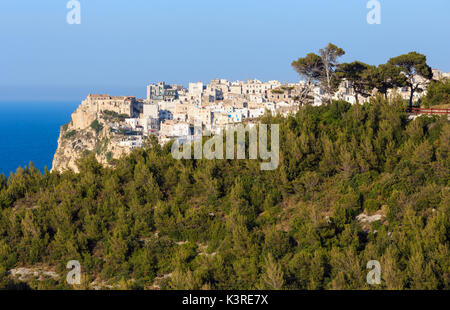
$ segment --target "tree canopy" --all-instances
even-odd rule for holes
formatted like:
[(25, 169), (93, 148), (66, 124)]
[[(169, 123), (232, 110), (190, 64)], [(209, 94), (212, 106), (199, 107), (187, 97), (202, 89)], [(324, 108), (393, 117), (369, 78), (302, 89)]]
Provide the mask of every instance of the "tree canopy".
[(371, 89), (376, 89), (387, 98), (388, 91), (393, 89), (406, 86), (406, 76), (402, 73), (400, 68), (389, 64), (382, 64), (377, 67), (371, 67), (363, 74), (362, 79), (366, 81)]
[(412, 106), (413, 102), (413, 97), (415, 92), (420, 92), (424, 91), (429, 80), (433, 79), (432, 69), (427, 63), (427, 59), (425, 55), (415, 52), (410, 52), (410, 53), (402, 55), (392, 58), (388, 61), (388, 65), (397, 66), (406, 77), (406, 84), (410, 89), (410, 100), (409, 105)]
[(368, 72), (376, 70), (376, 67), (357, 61), (350, 63), (343, 63), (339, 65), (336, 72), (336, 76), (339, 81), (344, 80), (350, 81), (356, 97), (356, 101), (358, 102), (358, 96), (369, 97), (373, 88), (371, 84), (367, 79)]

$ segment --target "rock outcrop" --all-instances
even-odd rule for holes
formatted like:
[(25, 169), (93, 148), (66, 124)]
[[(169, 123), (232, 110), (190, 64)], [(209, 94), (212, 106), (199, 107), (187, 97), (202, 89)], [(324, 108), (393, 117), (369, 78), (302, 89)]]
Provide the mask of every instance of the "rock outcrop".
[(123, 117), (114, 112), (105, 110), (99, 111), (97, 106), (83, 102), (72, 115), (72, 120), (67, 124), (61, 127), (57, 150), (53, 158), (52, 171), (62, 171), (70, 169), (78, 173), (77, 161), (89, 152), (94, 152), (98, 161), (106, 166), (110, 164), (111, 160), (117, 159), (131, 151), (131, 147), (121, 146), (121, 141), (127, 138), (121, 130), (121, 126), (126, 126)]
[(41, 281), (45, 279), (51, 278), (56, 280), (61, 277), (54, 271), (48, 268), (44, 268), (43, 266), (35, 266), (30, 268), (24, 267), (20, 267), (14, 268), (8, 271), (6, 274), (20, 281), (27, 282), (33, 278)]

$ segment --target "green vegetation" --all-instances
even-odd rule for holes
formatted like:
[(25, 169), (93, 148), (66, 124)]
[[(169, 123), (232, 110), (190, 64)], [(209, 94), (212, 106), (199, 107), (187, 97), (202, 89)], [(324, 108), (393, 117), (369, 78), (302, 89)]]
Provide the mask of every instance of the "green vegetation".
[(98, 135), (103, 129), (103, 126), (97, 119), (93, 121), (90, 126)]
[(338, 60), (341, 57), (345, 55), (345, 51), (337, 46), (331, 43), (330, 43), (324, 48), (319, 50), (321, 61), (323, 65), (322, 67), (321, 79), (320, 77), (321, 87), (323, 88), (330, 98), (331, 103), (331, 98), (334, 92), (333, 79), (335, 73), (339, 63)]
[(106, 159), (108, 163), (111, 162), (112, 158), (113, 160), (113, 154), (110, 150), (108, 153), (107, 151), (106, 158)]
[(388, 64), (382, 64), (377, 67), (373, 66), (368, 70), (364, 73), (362, 79), (367, 83), (369, 91), (372, 91), (375, 87), (379, 93), (383, 94), (386, 99), (389, 90), (406, 86), (406, 76), (402, 73), (401, 68)]
[(64, 134), (63, 138), (65, 139), (69, 139), (73, 137), (77, 134), (77, 131), (75, 130), (71, 130), (71, 131)]
[(375, 67), (358, 61), (355, 61), (351, 63), (344, 63), (340, 65), (338, 69), (336, 74), (336, 78), (340, 81), (344, 79), (350, 81), (354, 92), (355, 92), (356, 102), (360, 102), (358, 101), (359, 96), (368, 97), (371, 95), (371, 89), (370, 85), (366, 79), (364, 78), (365, 74), (369, 71), (375, 70)]
[(314, 53), (310, 53), (303, 58), (300, 58), (291, 64), (296, 71), (306, 82), (305, 88), (296, 99), (297, 100), (303, 103), (308, 100), (310, 100), (309, 95), (312, 86), (319, 82), (321, 88), (324, 90), (328, 97), (328, 102), (331, 103), (333, 95), (337, 85), (337, 79), (336, 72), (339, 67), (339, 58), (345, 55), (345, 51), (332, 43), (330, 43), (324, 48), (319, 50), (319, 55)]
[[(262, 123), (280, 123), (280, 167), (274, 171), (261, 171), (257, 160), (173, 160), (169, 145), (161, 147), (152, 139), (145, 149), (136, 149), (128, 156), (116, 161), (114, 168), (103, 168), (92, 153), (79, 161), (80, 174), (71, 172), (42, 174), (32, 166), (19, 169), (7, 179), (0, 176), (0, 288), (22, 287), (20, 283), (12, 283), (5, 275), (7, 270), (18, 266), (49, 265), (65, 275), (68, 260), (79, 260), (89, 283), (98, 277), (126, 288), (147, 288), (157, 281), (162, 288), (177, 289), (354, 289), (374, 288), (405, 289), (448, 289), (450, 280), (449, 237), (450, 196), (449, 181), (450, 124), (446, 118), (424, 116), (409, 122), (405, 111), (406, 105), (400, 98), (388, 103), (382, 95), (361, 106), (340, 102), (318, 107), (305, 106), (294, 116), (287, 118), (264, 116)], [(382, 285), (370, 287), (366, 282), (368, 260), (380, 260), (382, 268)], [(365, 210), (384, 215), (381, 221), (360, 224), (355, 218)], [(39, 288), (67, 287), (62, 281), (29, 285)]]
[(289, 91), (294, 89), (294, 87), (292, 86), (281, 86), (281, 89), (285, 91)]
[(103, 154), (107, 151), (109, 143), (110, 143), (110, 139), (109, 139), (105, 137), (100, 140), (97, 140), (93, 151), (94, 152), (98, 155)]
[[(409, 106), (412, 107), (413, 101), (413, 97), (414, 93), (419, 92), (423, 92), (426, 88), (427, 80), (431, 80), (433, 77), (432, 70), (430, 66), (428, 66), (426, 56), (415, 52), (410, 52), (410, 53), (396, 57), (392, 58), (388, 61), (388, 65), (394, 66), (400, 69), (400, 70), (406, 77), (406, 84), (410, 89), (410, 95)], [(425, 79), (422, 82), (418, 77)]]
[(446, 105), (450, 105), (450, 79), (444, 79), (446, 80), (439, 81), (433, 80), (430, 84), (427, 90), (427, 95), (422, 99), (421, 104), (425, 107), (430, 107)]
[(129, 116), (125, 114), (120, 114), (114, 111), (106, 110), (102, 112), (104, 117), (108, 120), (120, 121), (124, 121)]
[(323, 61), (321, 57), (314, 53), (310, 53), (304, 57), (292, 62), (291, 65), (301, 78), (305, 80), (305, 90), (298, 96), (298, 100), (303, 103), (308, 99), (308, 95), (313, 85), (322, 81), (324, 77), (325, 67)]
[(272, 93), (277, 94), (284, 94), (284, 90), (278, 89), (274, 89), (273, 88)]

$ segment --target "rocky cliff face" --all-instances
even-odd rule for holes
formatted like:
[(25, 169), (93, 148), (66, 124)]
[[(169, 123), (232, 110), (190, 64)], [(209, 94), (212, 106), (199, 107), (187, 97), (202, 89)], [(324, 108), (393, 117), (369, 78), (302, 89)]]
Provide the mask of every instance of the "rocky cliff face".
[(58, 141), (58, 147), (53, 159), (52, 171), (62, 171), (70, 169), (78, 173), (77, 162), (83, 155), (90, 152), (94, 152), (98, 161), (104, 165), (108, 165), (112, 159), (117, 159), (130, 152), (129, 148), (120, 146), (120, 142), (124, 136), (113, 131), (113, 127), (117, 128), (123, 123), (123, 119), (116, 115), (104, 111), (98, 112), (95, 107), (91, 107), (86, 104), (81, 104), (73, 114), (71, 122), (61, 127), (60, 134)]

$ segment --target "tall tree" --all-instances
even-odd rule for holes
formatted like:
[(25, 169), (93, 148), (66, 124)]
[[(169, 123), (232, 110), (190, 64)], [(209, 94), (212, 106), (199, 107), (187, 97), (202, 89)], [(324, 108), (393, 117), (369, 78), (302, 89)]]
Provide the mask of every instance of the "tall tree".
[(302, 78), (305, 80), (305, 87), (299, 96), (299, 102), (304, 103), (310, 94), (313, 83), (319, 82), (323, 72), (324, 65), (321, 57), (314, 53), (309, 53), (306, 57), (300, 58), (296, 61), (292, 61), (292, 66), (300, 76)]
[(406, 84), (410, 89), (410, 95), (409, 106), (412, 107), (413, 101), (414, 93), (418, 92), (422, 92), (424, 88), (433, 77), (432, 70), (427, 64), (426, 57), (425, 55), (414, 52), (410, 52), (410, 53), (398, 56), (390, 59), (388, 64), (395, 66), (401, 69), (401, 71), (406, 77)]
[(373, 88), (371, 86), (369, 82), (366, 78), (368, 70), (374, 70), (374, 66), (373, 66), (357, 61), (350, 63), (344, 63), (339, 65), (336, 71), (336, 75), (337, 81), (345, 80), (350, 81), (353, 89), (355, 93), (356, 102), (359, 102), (359, 95), (366, 97), (370, 97), (370, 92)]
[(334, 94), (333, 88), (333, 84), (332, 82), (335, 71), (338, 64), (338, 58), (345, 55), (345, 51), (337, 46), (331, 43), (330, 43), (324, 48), (319, 50), (319, 53), (322, 60), (323, 66), (323, 71), (321, 79), (322, 85), (329, 98), (328, 98), (331, 104), (331, 99), (333, 92)]
[(376, 88), (380, 93), (384, 95), (386, 100), (389, 89), (406, 86), (406, 76), (402, 73), (400, 68), (389, 64), (382, 64), (377, 67), (372, 67), (367, 70), (362, 78), (367, 81), (372, 88)]

